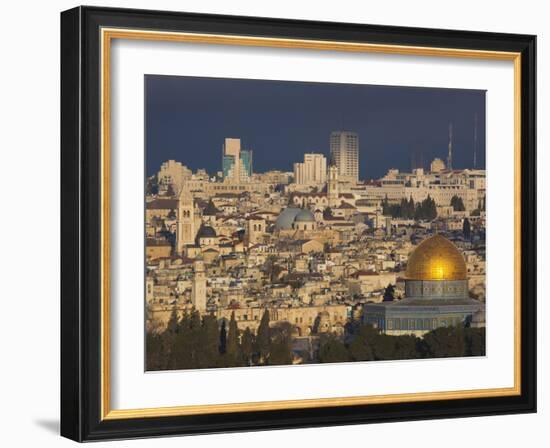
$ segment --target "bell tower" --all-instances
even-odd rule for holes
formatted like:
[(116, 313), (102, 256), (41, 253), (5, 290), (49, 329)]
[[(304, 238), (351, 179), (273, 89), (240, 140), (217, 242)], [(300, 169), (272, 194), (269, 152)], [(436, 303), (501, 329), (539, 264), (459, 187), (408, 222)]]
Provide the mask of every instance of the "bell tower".
[(194, 244), (195, 232), (194, 201), (191, 192), (185, 189), (182, 189), (178, 201), (176, 236), (176, 253), (181, 254), (183, 250), (184, 246)]
[(253, 217), (246, 220), (245, 233), (245, 241), (249, 247), (261, 242), (265, 233), (266, 227), (265, 220), (261, 218), (257, 217)]
[(339, 196), (338, 173), (338, 169), (335, 164), (331, 161), (328, 171), (327, 193), (328, 199), (328, 203), (329, 207), (334, 207), (339, 205)]
[(202, 259), (196, 259), (194, 262), (194, 274), (192, 284), (192, 303), (195, 309), (201, 313), (206, 312), (206, 277), (204, 267), (204, 263)]

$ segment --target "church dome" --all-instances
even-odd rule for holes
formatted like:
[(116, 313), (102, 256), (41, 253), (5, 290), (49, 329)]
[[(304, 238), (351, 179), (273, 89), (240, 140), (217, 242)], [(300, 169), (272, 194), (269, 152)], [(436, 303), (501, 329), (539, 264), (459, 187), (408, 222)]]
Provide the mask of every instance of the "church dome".
[(311, 222), (315, 221), (315, 218), (312, 212), (308, 209), (302, 209), (296, 216), (294, 220), (296, 222)]
[(197, 234), (197, 238), (212, 238), (217, 236), (215, 231), (211, 226), (207, 226), (203, 225), (204, 226), (201, 226)]
[(275, 230), (287, 230), (291, 229), (295, 218), (301, 211), (301, 209), (296, 207), (286, 207), (281, 213), (276, 220), (275, 225)]
[(446, 238), (440, 235), (435, 235), (422, 241), (410, 256), (405, 276), (408, 280), (467, 280), (467, 268), (463, 257), (455, 245)]

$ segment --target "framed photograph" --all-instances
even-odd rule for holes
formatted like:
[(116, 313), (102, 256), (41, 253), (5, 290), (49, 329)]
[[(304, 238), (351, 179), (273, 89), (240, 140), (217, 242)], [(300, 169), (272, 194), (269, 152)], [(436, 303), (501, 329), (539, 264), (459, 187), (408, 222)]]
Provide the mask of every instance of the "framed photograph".
[(61, 434), (76, 441), (536, 412), (536, 327), (535, 36), (88, 7), (80, 7), (61, 13), (62, 322)]

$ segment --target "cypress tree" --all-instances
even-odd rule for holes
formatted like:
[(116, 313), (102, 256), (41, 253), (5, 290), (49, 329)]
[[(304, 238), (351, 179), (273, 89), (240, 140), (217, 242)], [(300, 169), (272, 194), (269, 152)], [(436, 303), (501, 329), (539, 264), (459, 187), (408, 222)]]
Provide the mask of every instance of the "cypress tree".
[(257, 350), (256, 350), (259, 354), (260, 359), (260, 363), (264, 363), (266, 359), (269, 355), (270, 345), (270, 329), (269, 325), (270, 319), (269, 311), (270, 310), (266, 309), (263, 314), (258, 328), (256, 340)]
[(434, 220), (437, 216), (437, 210), (435, 202), (436, 201), (432, 199), (430, 195), (428, 195), (428, 196), (424, 202), (425, 204), (424, 209), (425, 207), (424, 215), (425, 213), (424, 219), (431, 220), (429, 221)]
[(401, 207), (400, 205), (401, 211), (401, 218), (404, 219), (408, 219), (409, 215), (409, 203), (408, 199), (403, 198), (401, 201)]
[(224, 354), (226, 353), (227, 345), (227, 338), (226, 323), (225, 319), (221, 321), (223, 322), (222, 323), (220, 331), (219, 346), (219, 353), (223, 355)]
[(217, 366), (219, 359), (219, 333), (217, 320), (213, 314), (203, 316), (200, 332), (199, 343), (200, 350), (199, 353), (199, 366), (205, 368), (211, 368)]
[(469, 240), (471, 237), (471, 227), (468, 218), (465, 218), (463, 222), (463, 232), (464, 238)]
[(245, 362), (245, 365), (252, 365), (254, 349), (254, 342), (255, 344), (254, 336), (249, 327), (247, 327), (243, 333), (242, 337), (241, 346), (243, 358)]
[(415, 204), (411, 194), (409, 199), (408, 208), (408, 213), (407, 218), (410, 219), (414, 218), (415, 212)]
[(389, 203), (387, 193), (382, 203), (382, 214), (385, 215), (385, 216), (390, 214), (389, 207)]
[(239, 361), (243, 358), (240, 355), (239, 336), (239, 332), (237, 324), (235, 319), (235, 315), (234, 310), (231, 315), (229, 326), (229, 330), (227, 340), (227, 346), (226, 353), (227, 361), (230, 366), (236, 366), (241, 365)]
[(393, 285), (392, 284), (388, 284), (388, 285), (385, 289), (383, 296), (383, 301), (393, 301), (395, 298), (395, 289)]
[(176, 305), (174, 306), (171, 313), (165, 332), (170, 333), (168, 334), (173, 334), (177, 333), (179, 322)]

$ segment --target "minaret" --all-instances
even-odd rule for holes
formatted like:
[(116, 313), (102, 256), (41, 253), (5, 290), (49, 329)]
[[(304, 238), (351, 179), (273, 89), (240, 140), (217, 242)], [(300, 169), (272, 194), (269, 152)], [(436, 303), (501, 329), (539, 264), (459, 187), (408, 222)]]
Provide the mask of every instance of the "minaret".
[(477, 170), (477, 113), (475, 113), (474, 118), (474, 142), (473, 161), (473, 168)]
[(452, 148), (453, 132), (453, 128), (452, 121), (449, 125), (449, 137), (448, 150), (447, 163), (447, 167), (448, 171), (453, 169), (452, 162)]
[(192, 284), (192, 304), (195, 309), (201, 313), (206, 312), (206, 277), (204, 267), (204, 263), (201, 259), (197, 258), (194, 262), (194, 274)]
[(331, 157), (331, 160), (328, 171), (327, 194), (329, 207), (335, 207), (339, 205), (339, 196), (338, 173), (338, 169)]

